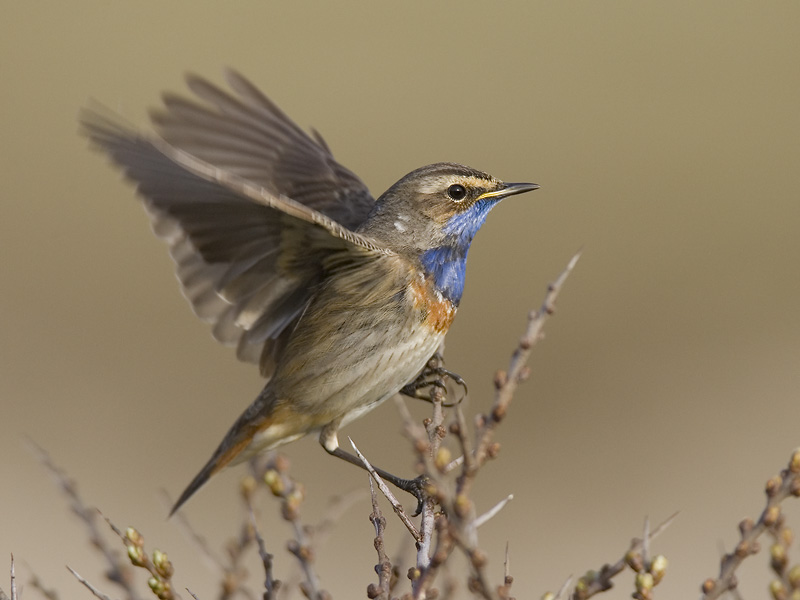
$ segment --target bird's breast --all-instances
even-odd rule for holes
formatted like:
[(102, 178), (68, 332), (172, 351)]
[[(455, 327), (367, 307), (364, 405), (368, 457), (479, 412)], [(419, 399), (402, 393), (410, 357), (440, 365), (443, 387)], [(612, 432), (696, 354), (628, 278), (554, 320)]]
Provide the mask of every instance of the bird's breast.
[(430, 277), (418, 277), (413, 279), (408, 289), (408, 297), (414, 310), (418, 315), (422, 324), (436, 334), (442, 334), (446, 333), (453, 321), (456, 311), (456, 306), (436, 289)]

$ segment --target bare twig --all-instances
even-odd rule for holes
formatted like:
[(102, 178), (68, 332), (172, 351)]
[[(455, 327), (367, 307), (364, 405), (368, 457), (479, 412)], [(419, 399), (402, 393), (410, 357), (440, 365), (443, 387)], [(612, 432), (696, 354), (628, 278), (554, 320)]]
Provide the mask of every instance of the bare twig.
[[(437, 523), (435, 511), (437, 503), (442, 504), (445, 499), (445, 483), (441, 476), (443, 468), (449, 463), (449, 453), (440, 445), (447, 433), (444, 424), (444, 410), (446, 386), (440, 379), (433, 382), (430, 393), (430, 400), (433, 406), (432, 418), (425, 419), (423, 430), (410, 425), (410, 420), (406, 417), (407, 431), (413, 437), (419, 461), (423, 465), (425, 473), (432, 485), (422, 506), (420, 528), (421, 540), (417, 542), (416, 567), (409, 573), (412, 580), (412, 593), (414, 598), (425, 598), (438, 572), (440, 566), (446, 561), (453, 549), (453, 544), (446, 525), (447, 519), (443, 514)], [(441, 356), (444, 350), (443, 342), (435, 356), (429, 361), (428, 366), (432, 372), (437, 372), (441, 366)], [(434, 531), (438, 531), (438, 538), (436, 548), (432, 553)]]
[(100, 600), (111, 600), (111, 598), (100, 591), (73, 569), (67, 565), (67, 568), (78, 581), (82, 584), (96, 597)]
[(644, 521), (642, 541), (642, 560), (646, 563), (649, 559), (649, 550), (650, 534), (649, 536), (650, 524), (649, 517), (646, 517)]
[(358, 457), (362, 462), (366, 469), (377, 484), (382, 493), (390, 503), (394, 511), (418, 543), (421, 539), (419, 532), (405, 511), (402, 505), (397, 499), (369, 462), (359, 450), (353, 440), (348, 437), (351, 444)]
[(721, 558), (720, 573), (716, 579), (710, 578), (704, 581), (701, 587), (704, 600), (713, 600), (728, 591), (735, 589), (738, 583), (735, 572), (744, 559), (758, 552), (761, 547), (757, 539), (763, 532), (779, 523), (782, 518), (780, 503), (789, 496), (800, 497), (800, 448), (793, 452), (788, 465), (779, 475), (772, 478), (767, 482), (765, 491), (767, 498), (767, 503), (757, 522), (753, 523), (752, 519), (744, 519), (739, 526), (741, 539), (732, 552), (725, 555)]
[(274, 454), (263, 464), (251, 463), (255, 479), (265, 483), (273, 495), (281, 500), (281, 511), (283, 519), (291, 525), (295, 538), (287, 543), (287, 549), (296, 558), (304, 576), (304, 580), (300, 585), (302, 592), (312, 600), (322, 600), (329, 598), (329, 594), (321, 589), (319, 580), (313, 567), (314, 554), (308, 534), (300, 519), (300, 506), (306, 496), (302, 484), (297, 483), (288, 475), (289, 461), (283, 455)]
[(265, 586), (264, 600), (274, 600), (277, 596), (277, 592), (280, 586), (280, 582), (274, 579), (272, 571), (272, 565), (273, 555), (267, 552), (265, 542), (258, 529), (255, 514), (251, 505), (249, 513), (252, 524), (253, 534), (257, 543), (259, 553), (265, 573), (265, 577), (264, 588)]
[[(598, 571), (590, 571), (578, 580), (575, 588), (570, 596), (571, 600), (585, 600), (598, 593), (610, 589), (613, 585), (612, 578), (622, 572), (626, 566), (630, 566), (638, 573), (651, 568), (652, 564), (644, 565), (640, 554), (645, 544), (656, 537), (668, 527), (676, 517), (678, 513), (674, 513), (651, 532), (646, 540), (635, 538), (632, 541), (629, 549), (624, 556), (612, 565), (606, 564)], [(656, 565), (660, 571), (659, 580), (663, 573), (662, 565)], [(656, 557), (663, 561), (663, 557)]]
[(18, 596), (17, 593), (16, 580), (15, 565), (13, 553), (12, 552), (10, 563), (10, 586), (11, 600), (17, 600)]
[(532, 348), (541, 337), (544, 324), (555, 309), (555, 302), (567, 278), (572, 272), (580, 257), (580, 251), (574, 255), (558, 278), (548, 286), (547, 294), (540, 308), (530, 314), (527, 328), (512, 356), (507, 373), (499, 372), (495, 380), (496, 391), (494, 401), (489, 415), (483, 418), (478, 431), (478, 441), (474, 454), (475, 460), (470, 464), (465, 463), (464, 476), (460, 482), (461, 492), (467, 493), (472, 481), (474, 472), (485, 462), (489, 455), (494, 431), (507, 413), (509, 405), (518, 386), (528, 375), (526, 364), (530, 356)]
[(370, 519), (375, 529), (375, 533), (374, 546), (378, 555), (378, 564), (375, 565), (375, 569), (378, 576), (378, 585), (370, 584), (367, 591), (368, 598), (380, 600), (389, 600), (392, 584), (392, 576), (393, 572), (391, 562), (385, 550), (384, 539), (384, 533), (386, 526), (386, 521), (381, 512), (378, 504), (378, 500), (372, 478), (369, 479), (373, 511), (370, 515)]
[[(430, 480), (435, 480), (438, 497), (429, 494), (421, 506), (420, 532), (422, 537), (417, 546), (416, 567), (423, 571), (431, 566), (431, 556), (432, 538), (434, 530), (435, 509), (437, 501), (441, 502), (443, 483), (437, 475), (438, 471), (436, 466), (442, 440), (447, 433), (443, 426), (444, 420), (444, 404), (446, 387), (442, 385), (433, 385), (430, 394), (430, 400), (433, 406), (432, 417), (423, 422), (426, 436), (420, 446), (421, 451), (417, 453), (425, 467), (425, 471)], [(431, 360), (430, 366), (434, 368), (441, 366), (441, 353), (445, 349), (442, 343), (438, 353)], [(421, 593), (418, 588), (417, 593)]]
[(513, 494), (509, 494), (508, 496), (499, 502), (493, 507), (490, 510), (475, 518), (474, 525), (477, 529), (495, 516), (514, 498)]
[(497, 594), (500, 600), (513, 600), (511, 593), (511, 587), (514, 580), (510, 573), (510, 558), (509, 543), (507, 542), (505, 547), (503, 571), (503, 581), (502, 585), (498, 586)]
[(51, 474), (55, 479), (62, 491), (69, 500), (71, 509), (85, 525), (88, 532), (91, 545), (98, 549), (104, 558), (107, 565), (105, 575), (108, 580), (120, 586), (130, 600), (139, 600), (140, 596), (133, 585), (133, 575), (132, 570), (118, 552), (114, 551), (106, 540), (100, 533), (96, 520), (98, 513), (96, 509), (86, 506), (79, 494), (73, 481), (69, 479), (65, 472), (53, 463), (48, 453), (29, 438), (28, 445), (40, 462)]

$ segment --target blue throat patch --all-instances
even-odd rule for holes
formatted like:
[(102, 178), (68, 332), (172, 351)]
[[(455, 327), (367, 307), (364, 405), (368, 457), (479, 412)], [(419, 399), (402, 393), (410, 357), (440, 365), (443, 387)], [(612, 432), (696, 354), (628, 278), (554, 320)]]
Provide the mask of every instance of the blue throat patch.
[(435, 288), (448, 300), (457, 306), (460, 301), (464, 288), (467, 254), (473, 238), (485, 221), (490, 210), (500, 200), (479, 200), (466, 211), (455, 215), (446, 222), (442, 231), (448, 237), (442, 246), (427, 250), (420, 258), (426, 273), (433, 277)]

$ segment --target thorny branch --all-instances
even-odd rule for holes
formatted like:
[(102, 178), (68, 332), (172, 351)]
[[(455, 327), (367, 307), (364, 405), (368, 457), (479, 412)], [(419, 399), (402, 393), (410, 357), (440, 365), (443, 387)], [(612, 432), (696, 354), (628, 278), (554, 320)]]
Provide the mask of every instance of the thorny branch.
[(377, 484), (382, 493), (390, 503), (395, 513), (418, 543), (421, 539), (421, 535), (400, 503), (371, 464), (360, 451), (352, 439), (348, 438), (357, 456), (361, 460), (371, 477), (370, 482), (370, 488), (374, 498), (374, 491), (372, 487), (373, 479)]
[(311, 600), (330, 600), (330, 595), (320, 587), (319, 579), (313, 566), (315, 557), (308, 531), (303, 525), (300, 519), (300, 506), (305, 498), (305, 489), (303, 485), (293, 480), (288, 474), (289, 462), (285, 457), (279, 454), (274, 454), (264, 462), (251, 461), (252, 472), (256, 481), (263, 481), (274, 496), (281, 500), (281, 515), (292, 527), (294, 538), (288, 542), (287, 549), (297, 560), (303, 574), (304, 580), (300, 585), (303, 594)]
[(373, 511), (370, 515), (370, 520), (373, 524), (375, 531), (374, 546), (378, 556), (378, 564), (375, 565), (375, 570), (378, 575), (378, 582), (377, 586), (371, 583), (368, 587), (367, 594), (368, 598), (378, 600), (389, 600), (393, 582), (393, 570), (392, 565), (384, 546), (384, 534), (386, 527), (386, 521), (379, 507), (377, 496), (372, 480), (373, 479), (369, 479)]
[(119, 553), (112, 549), (107, 541), (101, 534), (97, 525), (98, 511), (86, 505), (78, 493), (76, 484), (67, 476), (65, 472), (53, 463), (48, 453), (30, 439), (29, 446), (42, 464), (53, 476), (64, 494), (69, 500), (71, 509), (85, 525), (91, 545), (100, 551), (107, 565), (105, 573), (107, 579), (121, 587), (129, 600), (139, 600), (140, 597), (133, 585), (133, 571)]
[[(488, 581), (486, 570), (487, 557), (478, 547), (477, 526), (484, 523), (501, 509), (507, 500), (479, 518), (469, 494), (477, 474), (487, 460), (497, 455), (500, 446), (492, 440), (494, 431), (506, 414), (517, 387), (528, 375), (526, 364), (534, 344), (540, 339), (543, 325), (554, 310), (554, 303), (566, 279), (574, 268), (580, 256), (576, 253), (556, 281), (550, 285), (541, 308), (530, 314), (527, 328), (512, 357), (507, 373), (497, 373), (495, 397), (489, 415), (479, 415), (473, 441), (469, 433), (469, 427), (460, 406), (455, 406), (455, 421), (449, 426), (449, 432), (455, 436), (462, 456), (453, 459), (448, 448), (441, 444), (448, 432), (445, 426), (443, 383), (435, 382), (431, 387), (430, 399), (433, 405), (433, 416), (424, 421), (424, 428), (415, 423), (402, 402), (397, 403), (404, 419), (406, 431), (416, 450), (421, 469), (429, 480), (428, 498), (423, 506), (420, 530), (421, 538), (417, 544), (417, 565), (409, 572), (413, 598), (420, 599), (435, 594), (431, 586), (439, 570), (455, 548), (459, 548), (468, 559), (471, 569), (467, 587), (473, 594), (486, 599), (509, 597), (512, 577), (506, 572), (503, 583), (493, 590)], [(461, 467), (454, 486), (445, 476)], [(437, 371), (438, 365), (428, 365), (432, 373)], [(436, 505), (442, 507), (439, 514), (435, 513)]]
[[(652, 531), (649, 530), (649, 522), (645, 526), (645, 532), (642, 538), (634, 538), (626, 554), (613, 564), (606, 564), (598, 571), (590, 571), (580, 578), (570, 596), (570, 600), (585, 600), (598, 593), (611, 589), (613, 585), (612, 579), (628, 566), (637, 573), (636, 582), (637, 591), (632, 596), (638, 600), (648, 600), (651, 596), (652, 588), (660, 582), (666, 571), (666, 559), (660, 555), (650, 560), (647, 553), (648, 544), (669, 526), (677, 516), (676, 512)], [(558, 597), (551, 594), (545, 596), (552, 598)]]
[[(787, 467), (780, 474), (768, 480), (765, 489), (767, 503), (757, 522), (747, 519), (743, 520), (739, 526), (741, 539), (732, 552), (724, 555), (721, 560), (719, 576), (715, 579), (711, 578), (704, 581), (701, 587), (703, 594), (703, 600), (712, 600), (736, 588), (738, 583), (735, 572), (745, 558), (760, 551), (760, 544), (757, 540), (760, 535), (769, 529), (782, 530), (784, 517), (780, 505), (782, 501), (791, 496), (800, 497), (800, 449), (794, 451)], [(794, 581), (786, 580), (788, 587), (781, 581), (773, 583), (770, 590), (775, 598), (789, 597), (789, 593), (800, 588), (800, 567)], [(779, 558), (776, 565), (775, 551), (773, 551), (772, 563), (773, 569), (777, 571), (783, 561)]]
[(67, 566), (67, 568), (74, 577), (91, 592), (94, 596), (100, 600), (111, 600), (111, 598), (100, 591), (87, 580), (71, 567)]

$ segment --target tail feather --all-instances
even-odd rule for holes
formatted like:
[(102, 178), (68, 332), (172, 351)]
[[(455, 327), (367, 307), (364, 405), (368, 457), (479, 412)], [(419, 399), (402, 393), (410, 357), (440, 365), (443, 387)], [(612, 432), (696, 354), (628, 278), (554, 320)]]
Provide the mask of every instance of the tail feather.
[(196, 492), (215, 474), (227, 465), (249, 445), (255, 432), (254, 430), (231, 446), (227, 446), (228, 436), (226, 438), (211, 458), (194, 478), (180, 496), (170, 512), (169, 517), (178, 511), (185, 502)]
[(242, 454), (252, 444), (255, 435), (272, 425), (274, 418), (273, 412), (274, 406), (274, 400), (268, 384), (255, 400), (234, 423), (212, 456), (183, 492), (180, 496), (170, 512), (170, 517), (180, 509), (183, 504), (215, 474)]

